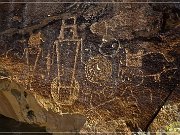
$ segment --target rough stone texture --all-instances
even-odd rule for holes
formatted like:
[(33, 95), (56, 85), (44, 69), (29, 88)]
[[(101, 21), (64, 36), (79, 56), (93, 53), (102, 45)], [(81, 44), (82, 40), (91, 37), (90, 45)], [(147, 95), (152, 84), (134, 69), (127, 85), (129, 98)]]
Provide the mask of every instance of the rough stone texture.
[[(2, 106), (7, 109), (0, 108), (0, 113), (15, 120), (24, 122), (37, 124), (46, 127), (47, 131), (71, 131), (75, 129), (82, 132), (127, 132), (150, 131), (156, 132), (157, 131), (166, 130), (164, 127), (174, 122), (179, 120), (177, 108), (172, 112), (169, 112), (169, 106), (178, 106), (180, 97), (179, 92), (180, 73), (179, 69), (180, 63), (180, 42), (179, 37), (180, 29), (179, 22), (180, 7), (178, 3), (174, 4), (146, 3), (141, 4), (131, 3), (115, 3), (46, 3), (42, 4), (36, 3), (16, 3), (8, 4), (4, 3), (0, 4), (0, 73)], [(30, 115), (34, 114), (37, 119), (31, 119), (27, 116), (28, 110)], [(164, 114), (167, 118), (173, 112), (172, 119), (171, 120), (164, 118)], [(34, 109), (26, 110), (26, 103)], [(72, 120), (81, 122), (79, 124), (72, 124)], [(25, 99), (24, 90), (29, 96)], [(164, 107), (167, 113), (163, 114)], [(161, 122), (157, 120), (163, 118)]]
[[(16, 120), (22, 122), (37, 125), (41, 127), (45, 127), (44, 133), (45, 131), (52, 132), (79, 132), (80, 128), (85, 124), (86, 118), (80, 114), (65, 114), (58, 112), (60, 111), (57, 105), (49, 100), (50, 99), (43, 99), (43, 97), (27, 92), (19, 85), (11, 80), (7, 79), (1, 79), (0, 82), (0, 95), (1, 99), (0, 106), (0, 110), (1, 114), (5, 116)], [(20, 132), (24, 131), (29, 132), (28, 129), (24, 129), (24, 128), (18, 130)], [(14, 130), (12, 129), (11, 131), (15, 131), (15, 128)], [(38, 127), (36, 131), (37, 133), (38, 129)], [(40, 131), (43, 130), (39, 128)]]
[(161, 109), (159, 113), (156, 118), (153, 122), (150, 128), (150, 131), (169, 132), (173, 132), (178, 135), (180, 131), (179, 126), (180, 128), (180, 110), (179, 112), (180, 108), (179, 93), (179, 89), (177, 86), (176, 92), (175, 90), (169, 98), (167, 102)]

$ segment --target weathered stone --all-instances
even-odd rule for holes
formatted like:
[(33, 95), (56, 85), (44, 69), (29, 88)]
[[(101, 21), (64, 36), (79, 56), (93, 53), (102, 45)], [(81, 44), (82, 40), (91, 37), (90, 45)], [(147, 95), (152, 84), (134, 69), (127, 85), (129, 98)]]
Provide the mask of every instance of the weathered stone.
[[(80, 114), (63, 114), (59, 109), (55, 109), (57, 105), (52, 101), (47, 99), (46, 102), (48, 101), (48, 105), (40, 104), (39, 100), (40, 101), (43, 100), (43, 97), (35, 95), (31, 93), (27, 92), (24, 91), (24, 89), (14, 82), (13, 82), (9, 80), (0, 80), (3, 81), (0, 85), (0, 95), (1, 99), (0, 106), (0, 114), (4, 115), (5, 116), (16, 120), (24, 123), (28, 123), (33, 125), (37, 125), (41, 127), (45, 127), (46, 132), (79, 132), (81, 128), (84, 124), (86, 120), (87, 119)], [(7, 84), (8, 87), (7, 87), (3, 85), (1, 84)], [(24, 131), (23, 129), (19, 129), (20, 131)], [(3, 91), (1, 90), (4, 89)]]
[[(174, 4), (126, 3), (115, 3), (110, 3), (42, 3), (22, 3), (0, 4), (0, 72), (0, 101), (0, 114), (22, 122), (39, 125), (41, 127), (45, 127), (47, 131), (74, 132), (127, 132), (148, 131), (149, 127), (152, 127), (152, 131), (156, 131), (169, 120), (165, 118), (163, 122), (158, 123), (155, 119), (162, 116), (162, 112), (160, 110), (167, 100), (173, 100), (173, 107), (179, 104), (179, 94), (174, 94), (179, 92), (179, 68), (180, 64), (179, 33), (179, 4)], [(180, 111), (176, 109), (173, 118), (177, 120), (176, 114)], [(168, 105), (165, 111), (168, 111)], [(174, 96), (170, 99), (170, 95)]]

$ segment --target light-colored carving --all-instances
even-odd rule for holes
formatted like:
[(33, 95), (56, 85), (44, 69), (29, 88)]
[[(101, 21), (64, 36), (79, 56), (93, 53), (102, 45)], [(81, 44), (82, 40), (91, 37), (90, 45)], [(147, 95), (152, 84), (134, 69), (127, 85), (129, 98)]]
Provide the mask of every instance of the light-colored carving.
[[(168, 68), (164, 66), (163, 65), (163, 70), (158, 73), (154, 74), (144, 75), (144, 77), (153, 77), (155, 82), (161, 82), (161, 74), (168, 71), (173, 70), (177, 70), (178, 69), (176, 65), (172, 65), (172, 67)], [(142, 55), (145, 56), (149, 54), (158, 53), (162, 55), (163, 55), (163, 56), (165, 59), (167, 63), (169, 63), (173, 61), (169, 61), (165, 54), (160, 52), (160, 51), (156, 52), (147, 52), (144, 54)]]
[(128, 49), (125, 49), (126, 53), (126, 66), (129, 67), (141, 67), (142, 65), (142, 60), (143, 50), (138, 50), (138, 52), (136, 53), (130, 53)]
[[(116, 56), (119, 51), (120, 47), (120, 44), (118, 40), (110, 35), (109, 33), (109, 29), (112, 27), (110, 26), (105, 22), (105, 33), (103, 33), (102, 44), (100, 46), (99, 51), (102, 55), (107, 56), (113, 57)], [(109, 52), (106, 51), (108, 50), (103, 50), (103, 48), (106, 48), (107, 47)]]
[(50, 53), (49, 51), (46, 58), (47, 59), (46, 62), (46, 68), (49, 76), (50, 72), (52, 63)]
[(123, 82), (137, 85), (137, 86), (142, 84), (144, 79), (144, 76), (142, 70), (141, 70), (138, 68), (123, 68), (125, 69), (121, 69), (120, 72), (120, 76), (121, 82)]
[(51, 84), (51, 94), (55, 102), (61, 105), (72, 105), (77, 98), (78, 97), (79, 89), (79, 83), (75, 80), (73, 80), (73, 84), (72, 84), (69, 86), (64, 86), (61, 84), (60, 83), (58, 80), (58, 78), (55, 78)]
[[(137, 53), (132, 53), (127, 49), (125, 49), (126, 57), (126, 58), (123, 63), (121, 59), (120, 62), (121, 60), (121, 62), (119, 70), (119, 74), (118, 76), (120, 77), (120, 81), (124, 83), (134, 84), (137, 85), (137, 86), (142, 84), (144, 79), (144, 75), (142, 70), (140, 69), (142, 66), (142, 60), (143, 52), (145, 51), (141, 50), (138, 50)], [(124, 65), (122, 64), (125, 63), (124, 67), (120, 67)]]
[(108, 81), (106, 80), (110, 79), (112, 72), (112, 66), (111, 62), (104, 57), (100, 55), (94, 57), (92, 57), (89, 59), (85, 68), (86, 72), (86, 76), (89, 81), (94, 83), (98, 83), (102, 81)]
[(31, 48), (39, 48), (39, 46), (41, 43), (43, 41), (41, 32), (36, 33), (38, 34), (33, 34), (29, 37), (28, 44)]
[[(68, 19), (73, 19), (73, 24), (67, 24), (66, 25), (65, 20), (62, 20), (62, 24), (59, 37), (58, 36), (58, 40), (56, 40), (54, 44), (55, 44), (56, 56), (57, 56), (56, 61), (57, 59), (57, 76), (53, 81), (51, 85), (51, 94), (55, 102), (56, 102), (62, 105), (72, 105), (75, 100), (77, 99), (79, 91), (79, 84), (76, 80), (75, 77), (77, 61), (78, 56), (80, 47), (82, 41), (83, 40), (78, 38), (77, 31), (76, 18), (74, 17), (72, 17)], [(75, 52), (73, 67), (74, 68), (68, 67), (64, 67), (68, 69), (62, 69), (63, 67), (63, 63), (61, 63), (61, 47), (65, 45), (69, 46), (70, 44), (75, 45), (76, 45)], [(72, 34), (73, 33), (72, 37), (68, 38), (65, 37), (65, 33), (64, 33), (67, 28), (71, 29)], [(66, 77), (66, 78), (68, 77), (69, 84), (68, 85), (63, 83), (63, 77)], [(66, 76), (64, 70), (70, 70), (70, 76), (69, 74)], [(62, 70), (63, 72), (63, 76), (62, 75)], [(62, 44), (65, 43), (67, 44)], [(68, 57), (70, 56), (65, 56)]]
[[(45, 41), (43, 40), (41, 32), (36, 33), (38, 34), (31, 34), (28, 41), (28, 48), (25, 49), (26, 54), (26, 58), (27, 64), (29, 67), (29, 74), (28, 72), (29, 76), (28, 74), (29, 78), (29, 84), (28, 84), (31, 90), (31, 82), (34, 75), (35, 69), (36, 71), (37, 64), (40, 58), (40, 55), (42, 55), (42, 52), (43, 50), (41, 46), (41, 43)], [(32, 66), (30, 65), (29, 56), (30, 54), (35, 55), (36, 55), (36, 58), (33, 65)]]
[(38, 34), (32, 34), (29, 38), (28, 43), (29, 47), (28, 48), (28, 52), (29, 54), (33, 54), (37, 55), (36, 58), (33, 68), (33, 73), (36, 68), (38, 60), (39, 60), (40, 54), (42, 54), (42, 50), (43, 51), (41, 47), (41, 43), (45, 41), (43, 40), (41, 32), (36, 33)]
[[(120, 44), (118, 40), (114, 38), (109, 38), (104, 36), (102, 40), (102, 44), (100, 46), (99, 51), (102, 55), (107, 56), (113, 57), (116, 56), (119, 51), (120, 47)], [(108, 48), (108, 50), (103, 50), (103, 48)]]

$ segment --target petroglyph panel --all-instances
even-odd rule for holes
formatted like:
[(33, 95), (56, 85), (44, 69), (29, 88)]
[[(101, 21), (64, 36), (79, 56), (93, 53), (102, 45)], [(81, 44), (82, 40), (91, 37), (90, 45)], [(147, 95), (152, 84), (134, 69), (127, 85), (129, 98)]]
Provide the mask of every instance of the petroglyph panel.
[[(39, 12), (42, 7), (44, 13), (34, 13), (30, 4), (25, 4), (23, 8), (15, 8), (7, 12), (8, 16), (3, 15), (9, 25), (4, 31), (0, 32), (0, 84), (3, 91), (7, 86), (3, 84), (3, 80), (8, 80), (15, 81), (32, 93), (37, 93), (46, 99), (38, 101), (46, 110), (50, 109), (59, 115), (68, 114), (81, 114), (87, 118), (86, 122), (81, 131), (86, 133), (89, 132), (128, 132), (147, 131), (158, 111), (168, 99), (172, 91), (177, 90), (179, 83), (179, 19), (178, 13), (179, 9), (163, 5), (163, 9), (160, 5), (152, 4), (143, 4), (99, 3), (49, 3), (49, 9), (46, 3), (47, 12), (42, 4), (37, 5), (34, 11)], [(174, 23), (172, 25), (168, 24), (171, 19)], [(0, 5), (0, 11), (5, 9)], [(27, 113), (25, 110), (24, 114), (25, 118)], [(5, 29), (0, 25), (1, 30)], [(0, 19), (4, 18), (0, 14)]]

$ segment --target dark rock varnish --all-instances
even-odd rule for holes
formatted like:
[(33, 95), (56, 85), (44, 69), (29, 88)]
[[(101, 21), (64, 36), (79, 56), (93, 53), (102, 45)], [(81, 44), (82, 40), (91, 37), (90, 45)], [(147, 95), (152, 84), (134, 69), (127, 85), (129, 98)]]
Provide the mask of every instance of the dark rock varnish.
[[(24, 3), (4, 3), (0, 4), (0, 84), (3, 92), (9, 89), (8, 84), (4, 84), (4, 80), (8, 80), (16, 83), (26, 90), (21, 92), (20, 99), (16, 87), (9, 90), (18, 100), (22, 101), (22, 97), (30, 103), (29, 94), (35, 97), (35, 102), (45, 109), (49, 119), (56, 117), (61, 120), (58, 116), (64, 114), (79, 114), (84, 117), (72, 117), (76, 124), (77, 119), (81, 121), (77, 127), (82, 129), (76, 129), (72, 131), (91, 132), (115, 132), (120, 131), (125, 132), (136, 131), (157, 131), (162, 129), (155, 128), (158, 123), (156, 119), (164, 115), (161, 108), (165, 106), (167, 113), (170, 105), (179, 107), (179, 83), (180, 79), (179, 72), (180, 58), (179, 21), (180, 7), (178, 3), (173, 4), (131, 3), (94, 3), (85, 3), (81, 2), (73, 3), (28, 3), (21, 1)], [(23, 104), (24, 110), (28, 120), (24, 121), (28, 123), (32, 120), (39, 117), (29, 104)], [(67, 116), (63, 122), (69, 125), (68, 120), (72, 118)], [(167, 126), (166, 121), (159, 124), (163, 127)], [(71, 132), (72, 128), (67, 126), (66, 130)], [(59, 130), (51, 128), (50, 132)], [(61, 126), (55, 126), (63, 131)], [(8, 96), (1, 95), (3, 99)], [(174, 119), (179, 120), (175, 115)], [(169, 120), (173, 123), (175, 121)]]

